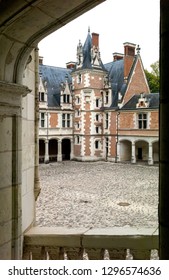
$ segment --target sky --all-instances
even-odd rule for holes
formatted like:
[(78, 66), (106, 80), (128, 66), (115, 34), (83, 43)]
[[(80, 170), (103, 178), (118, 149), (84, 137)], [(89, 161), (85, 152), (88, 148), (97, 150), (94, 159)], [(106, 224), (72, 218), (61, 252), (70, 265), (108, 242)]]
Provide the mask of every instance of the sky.
[(150, 65), (158, 60), (159, 60), (159, 36), (160, 0), (108, 0), (82, 15), (48, 36), (39, 43), (39, 55), (44, 57), (43, 63), (46, 65), (61, 67), (66, 67), (66, 63), (72, 61), (76, 61), (76, 51), (79, 39), (83, 45), (88, 33), (88, 29), (90, 26), (90, 32), (99, 33), (99, 43), (102, 62), (105, 64), (112, 61), (114, 52), (124, 53), (123, 43), (128, 42), (133, 43), (140, 46), (141, 50), (140, 53), (143, 63), (144, 68), (151, 72)]

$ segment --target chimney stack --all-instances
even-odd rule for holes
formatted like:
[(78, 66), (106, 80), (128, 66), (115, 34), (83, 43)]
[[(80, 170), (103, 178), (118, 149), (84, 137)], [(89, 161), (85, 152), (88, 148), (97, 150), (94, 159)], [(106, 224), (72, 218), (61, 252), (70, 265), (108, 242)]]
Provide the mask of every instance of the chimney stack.
[(136, 44), (131, 43), (127, 42), (123, 44), (124, 46), (124, 79), (127, 81), (130, 71), (134, 61), (135, 56), (135, 52)]
[(123, 59), (124, 55), (124, 54), (119, 53), (115, 52), (114, 54), (113, 52), (113, 60), (116, 61), (122, 59)]
[(131, 43), (127, 42), (126, 42), (122, 45), (124, 45), (124, 53), (126, 57), (126, 55), (131, 56), (135, 56), (135, 52), (136, 44)]
[(99, 48), (99, 34), (96, 33), (92, 33), (92, 45), (98, 48)]

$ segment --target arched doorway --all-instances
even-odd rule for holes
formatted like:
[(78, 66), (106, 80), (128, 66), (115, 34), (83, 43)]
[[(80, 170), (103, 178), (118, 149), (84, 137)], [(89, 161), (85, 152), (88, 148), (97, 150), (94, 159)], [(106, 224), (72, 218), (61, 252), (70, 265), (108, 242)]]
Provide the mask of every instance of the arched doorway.
[(56, 139), (53, 139), (49, 140), (49, 159), (50, 163), (52, 160), (53, 162), (57, 161), (58, 147), (58, 141)]
[(135, 145), (136, 153), (136, 161), (139, 162), (145, 162), (147, 161), (148, 163), (148, 143), (145, 141), (137, 141)]
[(71, 144), (70, 139), (63, 139), (62, 142), (62, 160), (70, 160), (71, 146)]
[(45, 158), (45, 141), (41, 139), (39, 139), (39, 163), (43, 163)]
[(121, 141), (120, 142), (120, 161), (130, 161), (131, 163), (131, 142), (128, 140), (123, 140)]

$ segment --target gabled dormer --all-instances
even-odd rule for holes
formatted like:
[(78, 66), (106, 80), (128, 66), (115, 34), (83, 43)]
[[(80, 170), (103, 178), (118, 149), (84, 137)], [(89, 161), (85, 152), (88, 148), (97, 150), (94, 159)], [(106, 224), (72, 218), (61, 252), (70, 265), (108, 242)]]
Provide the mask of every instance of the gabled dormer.
[(71, 84), (68, 83), (68, 77), (66, 74), (65, 80), (66, 81), (59, 86), (61, 86), (60, 99), (60, 103), (61, 109), (72, 109), (72, 89)]
[(149, 106), (149, 102), (148, 98), (143, 94), (145, 93), (141, 93), (139, 99), (138, 98), (138, 103), (136, 104), (136, 108), (148, 108)]
[(42, 80), (42, 76), (40, 72), (39, 79), (39, 106), (40, 110), (42, 108), (47, 108), (47, 82)]

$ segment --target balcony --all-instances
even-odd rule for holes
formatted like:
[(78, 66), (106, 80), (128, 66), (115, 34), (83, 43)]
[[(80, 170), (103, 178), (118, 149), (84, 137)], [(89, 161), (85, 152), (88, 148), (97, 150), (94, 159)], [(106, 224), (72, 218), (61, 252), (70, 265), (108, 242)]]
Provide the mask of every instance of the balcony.
[(97, 228), (88, 229), (86, 228), (66, 228), (44, 227), (34, 227), (25, 233), (24, 237), (23, 260), (62, 260), (66, 259), (71, 260), (109, 260), (143, 260), (158, 259), (158, 233), (157, 229), (151, 228), (139, 228), (139, 229), (127, 227)]

